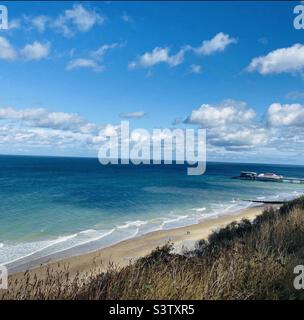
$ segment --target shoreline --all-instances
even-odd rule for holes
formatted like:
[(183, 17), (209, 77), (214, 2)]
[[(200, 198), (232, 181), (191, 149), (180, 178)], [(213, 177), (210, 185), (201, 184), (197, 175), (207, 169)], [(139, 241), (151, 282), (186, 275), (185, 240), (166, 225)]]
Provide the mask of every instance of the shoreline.
[[(211, 233), (225, 226), (234, 221), (239, 221), (246, 218), (252, 220), (257, 216), (263, 213), (265, 209), (271, 207), (279, 209), (280, 205), (265, 205), (250, 207), (237, 212), (223, 215), (206, 219), (196, 224), (172, 229), (155, 231), (133, 238), (125, 240), (110, 246), (87, 253), (75, 256), (68, 257), (61, 259), (55, 259), (48, 262), (32, 268), (29, 266), (27, 274), (42, 280), (46, 278), (47, 273), (51, 270), (57, 273), (64, 272), (68, 268), (71, 279), (77, 275), (81, 278), (85, 278), (86, 274), (94, 274), (106, 271), (110, 264), (119, 267), (123, 267), (137, 260), (137, 259), (147, 255), (158, 246), (162, 246), (169, 242), (173, 243), (175, 252), (181, 252), (183, 248), (193, 248), (196, 241), (207, 238)], [(24, 279), (24, 271), (14, 272), (9, 275), (9, 281), (12, 283)]]

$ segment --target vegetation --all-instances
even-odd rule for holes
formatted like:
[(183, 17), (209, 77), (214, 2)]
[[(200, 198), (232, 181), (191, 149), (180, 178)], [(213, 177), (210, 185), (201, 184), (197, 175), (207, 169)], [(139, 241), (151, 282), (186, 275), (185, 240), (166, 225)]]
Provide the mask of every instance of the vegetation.
[(232, 223), (226, 227), (210, 235), (208, 239), (199, 241), (193, 251), (188, 251), (181, 255), (172, 253), (173, 244), (168, 243), (165, 247), (156, 249), (149, 255), (126, 267), (119, 269), (114, 266), (110, 266), (107, 272), (94, 275), (87, 275), (85, 284), (79, 276), (70, 281), (68, 268), (59, 274), (50, 272), (46, 281), (31, 279), (25, 274), (26, 281), (21, 285), (15, 284), (2, 298), (27, 299), (300, 299), (304, 298), (303, 290), (295, 290), (293, 286), (294, 275), (293, 270), (296, 265), (304, 263), (304, 197), (284, 205), (280, 210), (267, 210), (252, 222), (245, 220), (238, 223)]

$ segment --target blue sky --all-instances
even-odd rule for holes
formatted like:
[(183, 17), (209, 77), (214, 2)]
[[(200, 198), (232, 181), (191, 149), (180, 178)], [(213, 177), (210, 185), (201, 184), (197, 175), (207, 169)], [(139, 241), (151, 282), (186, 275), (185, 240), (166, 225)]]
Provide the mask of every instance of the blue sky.
[(0, 154), (30, 154), (84, 156), (97, 156), (99, 131), (111, 127), (115, 129), (123, 117), (129, 119), (133, 128), (172, 128), (175, 121), (175, 127), (188, 128), (202, 127), (207, 129), (207, 155), (210, 160), (227, 161), (302, 163), (304, 159), (303, 149), (304, 103), (303, 75), (304, 61), (303, 30), (296, 30), (293, 25), (295, 2), (185, 2), (111, 2), (2, 2), (9, 10), (9, 30), (0, 30)]

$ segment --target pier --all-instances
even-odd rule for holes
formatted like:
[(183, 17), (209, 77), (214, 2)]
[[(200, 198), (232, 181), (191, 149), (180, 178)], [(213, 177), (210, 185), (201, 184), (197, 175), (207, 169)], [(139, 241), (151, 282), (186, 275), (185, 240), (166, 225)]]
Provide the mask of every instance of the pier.
[(292, 183), (304, 184), (304, 178), (300, 178), (288, 177), (284, 177), (283, 175), (283, 182)]
[(235, 179), (246, 180), (254, 181), (273, 182), (282, 182), (289, 183), (304, 184), (304, 178), (292, 177), (287, 177), (273, 173), (261, 173), (259, 174), (255, 172), (252, 172), (242, 171), (239, 176), (233, 177), (231, 178)]

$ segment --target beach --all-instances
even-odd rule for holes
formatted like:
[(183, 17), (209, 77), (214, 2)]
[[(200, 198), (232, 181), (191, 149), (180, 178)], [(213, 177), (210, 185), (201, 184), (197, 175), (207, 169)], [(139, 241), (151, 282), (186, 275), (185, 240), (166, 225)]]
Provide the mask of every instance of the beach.
[[(207, 238), (212, 232), (221, 228), (234, 221), (239, 221), (243, 219), (253, 220), (257, 216), (263, 213), (265, 209), (270, 207), (269, 205), (261, 205), (242, 210), (233, 214), (222, 215), (217, 217), (206, 219), (196, 224), (191, 225), (174, 229), (157, 231), (146, 234), (142, 236), (123, 241), (114, 245), (92, 252), (59, 260), (54, 260), (40, 266), (29, 269), (28, 275), (44, 280), (50, 270), (57, 273), (63, 272), (68, 269), (71, 278), (77, 275), (84, 280), (87, 274), (95, 274), (108, 269), (109, 265), (114, 265), (117, 267), (123, 267), (150, 253), (156, 247), (165, 245), (169, 241), (173, 243), (175, 251), (180, 252), (185, 248), (193, 248), (196, 241)], [(10, 275), (9, 279), (10, 283), (20, 283), (24, 277), (24, 272), (20, 272)], [(278, 208), (280, 205), (272, 205), (271, 207)]]

